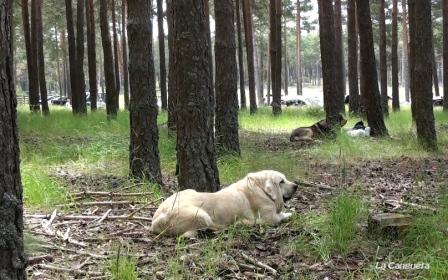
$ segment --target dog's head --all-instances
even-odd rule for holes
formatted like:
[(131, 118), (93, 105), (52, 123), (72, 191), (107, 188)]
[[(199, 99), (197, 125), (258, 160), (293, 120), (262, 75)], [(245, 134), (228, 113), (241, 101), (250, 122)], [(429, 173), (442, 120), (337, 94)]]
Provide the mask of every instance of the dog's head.
[(278, 213), (281, 211), (285, 202), (292, 198), (298, 187), (298, 185), (294, 183), (287, 180), (284, 174), (276, 171), (269, 170), (262, 171), (253, 173), (249, 173), (247, 177), (250, 185), (254, 185), (262, 189), (263, 193), (270, 199), (275, 202)]

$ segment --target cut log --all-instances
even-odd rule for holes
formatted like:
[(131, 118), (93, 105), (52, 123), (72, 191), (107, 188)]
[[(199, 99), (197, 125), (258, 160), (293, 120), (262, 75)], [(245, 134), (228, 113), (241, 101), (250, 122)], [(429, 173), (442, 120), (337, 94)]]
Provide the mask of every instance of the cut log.
[(394, 239), (401, 235), (411, 224), (413, 218), (409, 215), (400, 214), (396, 213), (380, 213), (378, 214), (374, 214), (369, 216), (368, 223), (368, 233), (372, 235), (380, 236)]

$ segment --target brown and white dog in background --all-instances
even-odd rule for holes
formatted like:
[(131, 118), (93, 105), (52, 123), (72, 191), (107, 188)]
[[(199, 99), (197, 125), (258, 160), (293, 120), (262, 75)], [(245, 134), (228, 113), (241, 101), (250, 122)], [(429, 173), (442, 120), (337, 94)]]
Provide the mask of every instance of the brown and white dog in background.
[[(293, 130), (290, 137), (290, 142), (305, 141), (313, 141), (322, 138), (335, 136), (334, 128), (328, 124), (326, 119), (325, 119), (318, 122), (311, 126), (307, 127), (300, 127)], [(337, 126), (342, 127), (348, 122), (342, 115), (338, 115), (337, 120)]]

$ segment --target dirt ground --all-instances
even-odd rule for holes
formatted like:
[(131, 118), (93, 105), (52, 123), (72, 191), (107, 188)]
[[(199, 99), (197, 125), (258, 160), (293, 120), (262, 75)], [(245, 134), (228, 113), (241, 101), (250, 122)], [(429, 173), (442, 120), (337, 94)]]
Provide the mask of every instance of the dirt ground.
[[(71, 203), (52, 213), (33, 213), (25, 211), (26, 231), (40, 240), (39, 248), (33, 255), (28, 270), (29, 279), (109, 279), (104, 269), (115, 257), (119, 244), (132, 244), (132, 256), (137, 258), (139, 278), (144, 279), (166, 279), (176, 263), (173, 259), (187, 267), (190, 279), (206, 279), (210, 268), (203, 262), (198, 262), (197, 258), (208, 253), (205, 249), (217, 235), (213, 234), (190, 240), (180, 247), (175, 239), (156, 236), (149, 233), (150, 220), (160, 200), (150, 200), (151, 193), (137, 192), (138, 185), (125, 189), (120, 187), (125, 179), (115, 176), (97, 176), (81, 174), (61, 168), (54, 171), (54, 176), (63, 181), (72, 192)], [(427, 210), (437, 205), (437, 195), (440, 183), (448, 181), (448, 158), (414, 159), (404, 157), (395, 160), (369, 161), (343, 166), (332, 164), (313, 163), (305, 179), (313, 184), (300, 187), (293, 199), (287, 203), (287, 208), (301, 213), (326, 207), (328, 200), (344, 189), (348, 189), (361, 195), (369, 201), (370, 211), (412, 212), (422, 205)], [(350, 272), (356, 275), (376, 260), (371, 258), (376, 254), (367, 247), (343, 257), (335, 256), (325, 263), (314, 256), (290, 249), (288, 243), (300, 234), (309, 234), (293, 228), (286, 223), (276, 227), (251, 228), (243, 238), (230, 238), (231, 232), (222, 234), (220, 238), (229, 239), (224, 248), (211, 248), (221, 254), (218, 262), (213, 263), (213, 268), (221, 279), (296, 279), (300, 276), (315, 279), (341, 279)], [(176, 178), (166, 177), (164, 193), (168, 195), (176, 189)], [(263, 268), (257, 262), (266, 265), (274, 270)], [(411, 203), (407, 205), (400, 204), (401, 200)], [(363, 232), (367, 225), (361, 224)], [(381, 253), (377, 254), (377, 259), (381, 259)], [(396, 279), (400, 279), (400, 274), (396, 274)]]

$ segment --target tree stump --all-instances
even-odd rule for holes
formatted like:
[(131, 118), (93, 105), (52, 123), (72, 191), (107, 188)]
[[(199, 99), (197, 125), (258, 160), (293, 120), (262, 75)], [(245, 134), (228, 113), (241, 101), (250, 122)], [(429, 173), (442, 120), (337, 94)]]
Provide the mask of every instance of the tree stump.
[(377, 236), (394, 239), (400, 236), (411, 224), (412, 217), (409, 215), (400, 214), (396, 213), (381, 213), (370, 215), (368, 221), (368, 232), (370, 235)]

